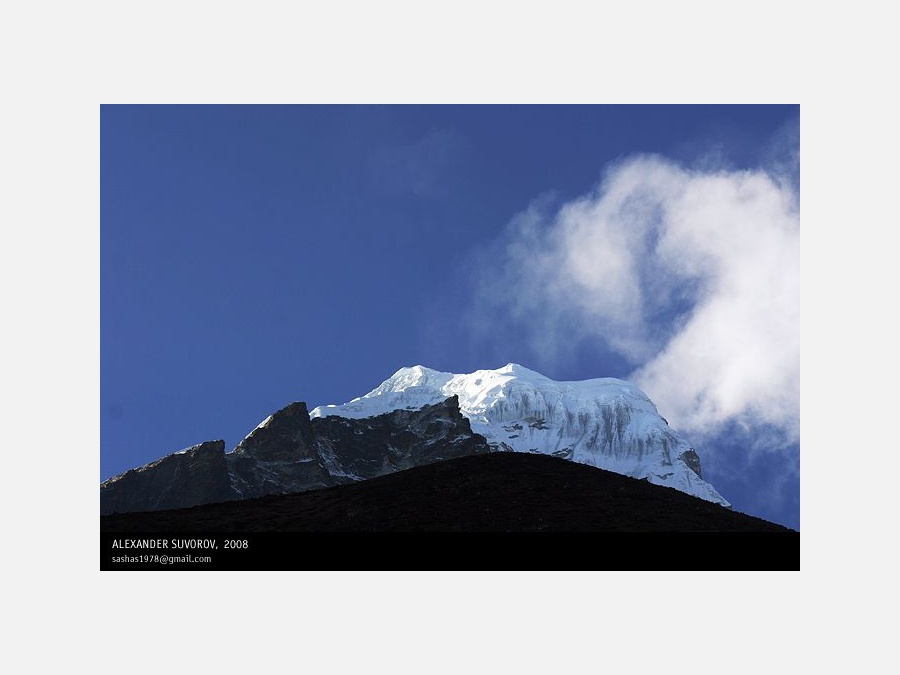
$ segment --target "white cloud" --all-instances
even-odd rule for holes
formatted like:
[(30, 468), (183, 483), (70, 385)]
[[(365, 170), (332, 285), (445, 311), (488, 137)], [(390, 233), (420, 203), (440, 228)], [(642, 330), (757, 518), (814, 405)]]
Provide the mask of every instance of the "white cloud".
[(480, 311), (501, 312), (519, 322), (534, 350), (564, 358), (574, 341), (601, 340), (633, 365), (632, 379), (647, 392), (674, 426), (696, 434), (714, 434), (730, 423), (763, 424), (778, 429), (785, 443), (796, 443), (799, 437), (800, 327), (800, 250), (799, 197), (791, 181), (762, 171), (692, 170), (657, 156), (633, 157), (611, 168), (596, 191), (549, 213), (539, 203), (512, 222), (491, 270), (479, 280)]

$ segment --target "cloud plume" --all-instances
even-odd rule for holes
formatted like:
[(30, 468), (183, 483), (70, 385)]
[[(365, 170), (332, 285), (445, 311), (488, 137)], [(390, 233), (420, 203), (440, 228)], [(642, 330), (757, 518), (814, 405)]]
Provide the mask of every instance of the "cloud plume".
[(781, 443), (796, 443), (799, 438), (800, 363), (800, 242), (799, 197), (794, 182), (762, 170), (694, 170), (658, 156), (637, 156), (609, 168), (596, 191), (551, 210), (541, 201), (513, 220), (493, 256), (493, 262), (478, 280), (478, 315), (505, 316), (526, 332), (536, 354), (564, 359), (573, 344), (593, 341), (623, 358), (632, 369), (629, 377), (648, 393), (668, 419), (680, 429), (702, 435), (719, 433), (729, 425), (761, 425), (777, 431)]

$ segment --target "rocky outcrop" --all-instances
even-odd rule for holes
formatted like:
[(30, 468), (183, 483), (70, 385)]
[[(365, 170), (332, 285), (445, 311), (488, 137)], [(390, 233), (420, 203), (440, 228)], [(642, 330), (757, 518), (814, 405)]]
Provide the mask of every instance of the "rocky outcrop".
[(105, 481), (100, 487), (100, 502), (101, 514), (132, 511), (147, 511), (188, 507), (232, 499), (234, 494), (230, 486), (224, 451), (224, 441), (218, 440), (201, 443)]
[(679, 459), (683, 461), (698, 477), (702, 478), (702, 474), (700, 460), (699, 456), (693, 448), (691, 448), (679, 455)]
[[(418, 410), (397, 410), (392, 413), (362, 420), (352, 420), (338, 417), (316, 418), (312, 422), (322, 443), (322, 453), (338, 458), (346, 458), (342, 463), (342, 470), (360, 478), (369, 478), (442, 460), (478, 454), (485, 454), (490, 451), (484, 438), (472, 432), (469, 421), (461, 415), (457, 397), (453, 396), (442, 403), (425, 406)], [(361, 421), (365, 427), (348, 434)]]
[(242, 441), (226, 458), (232, 487), (236, 498), (258, 497), (270, 494), (285, 494), (324, 487), (336, 484), (335, 478), (317, 457), (317, 442), (305, 402), (295, 402), (271, 415)]
[(457, 396), (414, 410), (399, 410), (363, 419), (336, 417), (310, 419), (306, 403), (295, 402), (271, 415), (243, 440), (231, 453), (224, 454), (224, 441), (204, 443), (101, 483), (101, 514), (172, 509), (208, 503), (294, 493), (355, 482), (438, 461), (491, 452), (486, 440), (473, 432), (468, 419), (461, 415)]

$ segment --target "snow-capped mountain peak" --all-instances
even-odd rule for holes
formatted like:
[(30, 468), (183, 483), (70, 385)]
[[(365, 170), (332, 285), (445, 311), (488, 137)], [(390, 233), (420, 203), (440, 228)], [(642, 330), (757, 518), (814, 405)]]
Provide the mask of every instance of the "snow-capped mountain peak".
[(494, 450), (550, 454), (677, 489), (692, 495), (727, 506), (728, 502), (701, 477), (699, 457), (690, 445), (669, 427), (647, 395), (632, 383), (614, 378), (603, 378), (565, 382), (556, 381), (518, 364), (509, 363), (500, 368), (464, 374), (442, 372), (419, 365), (401, 368), (372, 391), (345, 404), (321, 406), (311, 411), (310, 418), (333, 416), (366, 418), (401, 409), (413, 410), (457, 396), (462, 414), (469, 419), (473, 431), (483, 435)]

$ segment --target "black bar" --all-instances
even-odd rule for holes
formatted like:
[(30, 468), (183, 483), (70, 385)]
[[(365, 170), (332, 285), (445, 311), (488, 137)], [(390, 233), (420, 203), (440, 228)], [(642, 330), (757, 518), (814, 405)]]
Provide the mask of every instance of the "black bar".
[(752, 533), (215, 533), (154, 532), (142, 534), (101, 532), (100, 570), (233, 570), (341, 570), (464, 571), (499, 570), (570, 571), (615, 570), (680, 571), (751, 570), (791, 571), (800, 569), (800, 536), (798, 532)]

